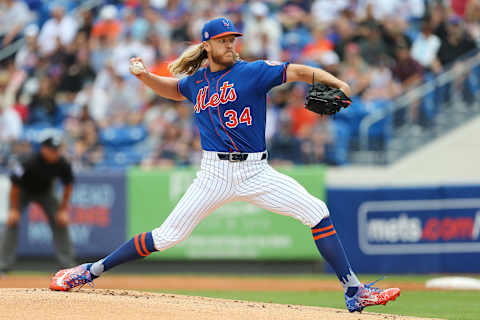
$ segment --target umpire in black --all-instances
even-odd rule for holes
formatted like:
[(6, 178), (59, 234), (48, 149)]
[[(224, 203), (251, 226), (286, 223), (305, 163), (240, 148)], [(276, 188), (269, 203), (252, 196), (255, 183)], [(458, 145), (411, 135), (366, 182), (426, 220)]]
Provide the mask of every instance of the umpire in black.
[[(15, 261), (18, 238), (18, 225), (22, 214), (31, 202), (36, 202), (41, 206), (47, 216), (52, 232), (57, 254), (57, 259), (62, 267), (70, 267), (75, 265), (73, 249), (68, 230), (68, 205), (72, 193), (74, 177), (70, 163), (61, 155), (61, 138), (57, 136), (49, 136), (42, 140), (39, 152), (31, 154), (23, 161), (19, 161), (14, 167), (10, 176), (12, 184), (10, 194), (10, 209), (3, 238), (0, 242), (0, 273), (4, 273), (10, 270)], [(56, 198), (54, 190), (54, 182), (58, 177), (64, 185), (63, 198), (61, 202)]]

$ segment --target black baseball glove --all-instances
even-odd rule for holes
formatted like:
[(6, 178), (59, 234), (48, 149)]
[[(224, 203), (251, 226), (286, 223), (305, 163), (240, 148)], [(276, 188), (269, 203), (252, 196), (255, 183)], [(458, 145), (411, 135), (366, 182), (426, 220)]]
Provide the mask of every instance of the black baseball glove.
[(305, 107), (309, 110), (313, 112), (317, 113), (321, 115), (333, 115), (340, 111), (343, 108), (347, 108), (351, 103), (351, 99), (345, 95), (345, 93), (339, 89), (330, 87), (322, 83), (315, 83), (310, 89), (305, 102)]

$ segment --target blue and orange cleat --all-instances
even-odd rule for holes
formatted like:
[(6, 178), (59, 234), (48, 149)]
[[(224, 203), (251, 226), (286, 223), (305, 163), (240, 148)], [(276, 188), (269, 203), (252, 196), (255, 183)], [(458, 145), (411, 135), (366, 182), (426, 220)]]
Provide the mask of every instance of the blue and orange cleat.
[(365, 284), (359, 287), (357, 292), (353, 297), (349, 297), (345, 294), (345, 300), (347, 308), (349, 312), (360, 312), (366, 307), (376, 305), (386, 305), (388, 301), (394, 301), (400, 294), (400, 288), (395, 288), (381, 289), (376, 287), (372, 287), (378, 280), (369, 284)]
[(83, 287), (86, 283), (93, 287), (93, 277), (88, 268), (88, 264), (83, 264), (72, 268), (64, 269), (59, 271), (52, 277), (49, 288), (56, 291), (68, 291), (73, 288), (78, 287)]

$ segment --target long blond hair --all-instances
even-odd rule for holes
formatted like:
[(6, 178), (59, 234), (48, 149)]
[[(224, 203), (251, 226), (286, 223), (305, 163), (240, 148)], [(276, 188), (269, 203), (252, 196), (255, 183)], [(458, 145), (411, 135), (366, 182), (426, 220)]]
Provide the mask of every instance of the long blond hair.
[(168, 67), (170, 71), (173, 75), (176, 75), (184, 73), (188, 75), (194, 74), (202, 65), (208, 57), (207, 52), (204, 47), (203, 43), (193, 45), (189, 46), (177, 59), (169, 64)]
[[(189, 46), (179, 57), (168, 65), (169, 71), (174, 75), (176, 75), (184, 73), (188, 75), (194, 74), (203, 64), (208, 58), (208, 55), (203, 43), (204, 42), (197, 44)], [(241, 60), (240, 55), (234, 50), (234, 56), (236, 61)]]

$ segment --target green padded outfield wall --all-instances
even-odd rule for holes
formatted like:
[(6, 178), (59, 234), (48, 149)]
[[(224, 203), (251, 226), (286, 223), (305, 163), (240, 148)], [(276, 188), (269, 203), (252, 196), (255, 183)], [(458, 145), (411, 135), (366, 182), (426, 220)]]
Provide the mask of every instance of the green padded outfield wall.
[[(187, 240), (163, 252), (152, 254), (148, 259), (171, 259), (190, 260), (223, 259), (304, 260), (321, 259), (316, 248), (309, 228), (297, 220), (269, 212), (252, 205), (242, 202), (232, 202), (218, 209), (200, 223)], [(192, 182), (196, 174), (196, 168), (153, 170), (132, 168), (128, 171), (127, 184), (128, 197), (127, 202), (127, 229), (129, 238), (140, 232), (150, 231), (160, 225), (173, 209), (176, 204)], [(325, 201), (324, 166), (310, 166), (305, 167), (280, 168), (279, 171), (293, 177), (311, 193)]]

